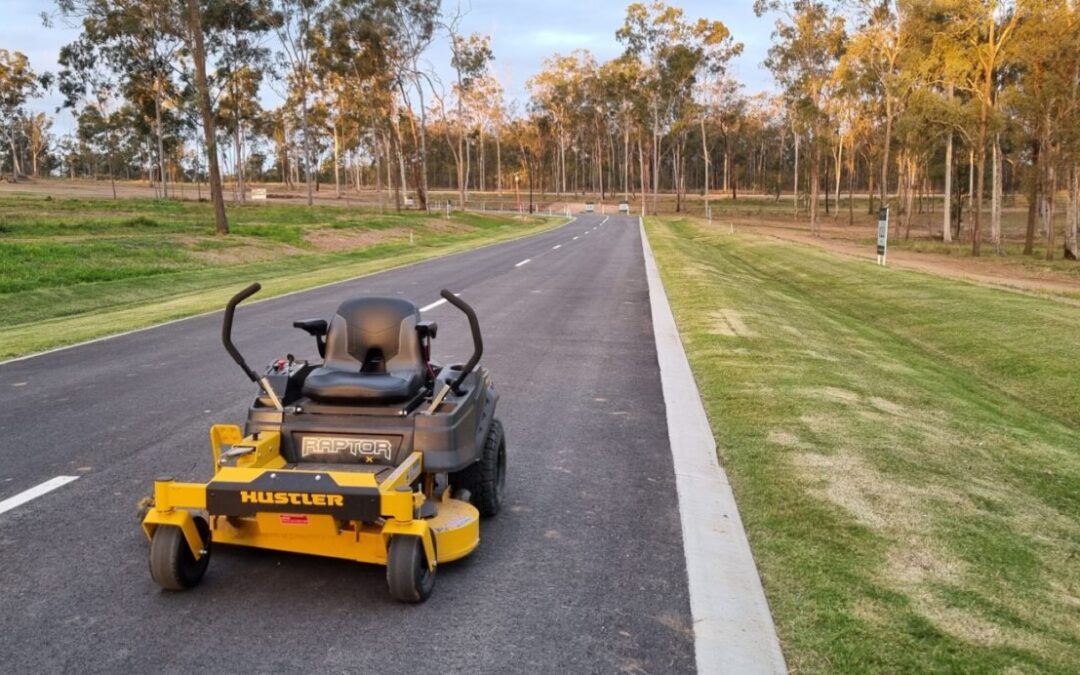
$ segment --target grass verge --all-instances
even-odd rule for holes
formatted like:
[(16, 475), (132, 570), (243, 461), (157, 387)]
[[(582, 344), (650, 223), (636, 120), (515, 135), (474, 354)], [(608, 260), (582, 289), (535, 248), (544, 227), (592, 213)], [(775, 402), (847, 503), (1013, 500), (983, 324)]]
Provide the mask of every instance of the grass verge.
[(730, 235), (684, 219), (649, 219), (648, 232), (718, 444), (721, 459), (731, 479), (791, 669), (800, 672), (1074, 672), (1080, 650), (1080, 394), (1075, 375), (1080, 355), (1080, 307), (856, 261), (811, 248), (748, 235)]
[(218, 309), (241, 284), (255, 279), (263, 282), (266, 297), (338, 281), (534, 233), (556, 226), (562, 220), (459, 213), (449, 218), (415, 213), (387, 214), (350, 208), (271, 205), (230, 208), (233, 233), (224, 237), (214, 235), (210, 205), (196, 203), (92, 199), (50, 200), (39, 196), (0, 196), (0, 336), (0, 360)]

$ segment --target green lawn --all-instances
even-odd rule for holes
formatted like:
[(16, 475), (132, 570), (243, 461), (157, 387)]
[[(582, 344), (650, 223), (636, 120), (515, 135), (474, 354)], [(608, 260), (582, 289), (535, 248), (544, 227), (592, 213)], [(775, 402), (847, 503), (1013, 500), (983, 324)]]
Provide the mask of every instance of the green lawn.
[(1080, 307), (1073, 305), (854, 261), (814, 249), (746, 235), (729, 235), (682, 219), (649, 220), (649, 234), (718, 443), (720, 457), (732, 482), (790, 666), (794, 672), (1074, 672), (1080, 656)]
[(207, 311), (221, 306), (233, 291), (254, 279), (265, 283), (263, 297), (348, 278), (476, 246), (526, 235), (559, 224), (560, 219), (518, 218), (489, 214), (457, 213), (448, 219), (438, 214), (390, 213), (334, 206), (259, 205), (229, 208), (231, 235), (215, 235), (211, 205), (177, 201), (84, 199), (54, 200), (36, 195), (0, 195), (0, 345), (0, 358), (6, 358)]

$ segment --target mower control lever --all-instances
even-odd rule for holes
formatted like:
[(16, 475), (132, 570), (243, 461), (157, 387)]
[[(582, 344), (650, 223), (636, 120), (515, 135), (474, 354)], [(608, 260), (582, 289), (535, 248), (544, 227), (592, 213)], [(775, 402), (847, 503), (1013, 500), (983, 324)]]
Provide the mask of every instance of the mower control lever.
[(460, 394), (459, 388), (465, 379), (473, 370), (481, 358), (483, 351), (483, 342), (478, 319), (474, 310), (463, 300), (447, 289), (443, 289), (440, 296), (464, 313), (468, 319), (473, 340), (474, 350), (472, 355), (457, 378), (450, 386), (456, 394)]
[(283, 406), (276, 393), (265, 377), (259, 377), (248, 365), (232, 341), (231, 337), (233, 320), (236, 306), (261, 290), (261, 284), (255, 282), (232, 297), (228, 302), (225, 309), (222, 331), (222, 341), (227, 352), (252, 381), (259, 383), (278, 411), (283, 411)]

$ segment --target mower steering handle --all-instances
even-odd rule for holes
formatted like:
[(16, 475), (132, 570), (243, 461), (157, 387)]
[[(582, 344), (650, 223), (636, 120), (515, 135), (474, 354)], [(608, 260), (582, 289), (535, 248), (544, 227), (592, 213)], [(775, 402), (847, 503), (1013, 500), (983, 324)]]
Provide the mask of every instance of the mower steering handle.
[(441, 297), (464, 313), (468, 319), (473, 340), (474, 348), (473, 354), (463, 368), (460, 374), (451, 386), (455, 393), (459, 393), (459, 387), (465, 379), (473, 370), (481, 358), (483, 351), (483, 342), (478, 319), (474, 310), (463, 300), (447, 289), (443, 289), (440, 293)]
[(236, 306), (261, 290), (261, 284), (255, 282), (232, 297), (228, 302), (225, 309), (222, 330), (222, 342), (227, 352), (253, 382), (258, 381), (258, 377), (245, 361), (240, 353), (233, 343), (231, 337), (233, 320)]

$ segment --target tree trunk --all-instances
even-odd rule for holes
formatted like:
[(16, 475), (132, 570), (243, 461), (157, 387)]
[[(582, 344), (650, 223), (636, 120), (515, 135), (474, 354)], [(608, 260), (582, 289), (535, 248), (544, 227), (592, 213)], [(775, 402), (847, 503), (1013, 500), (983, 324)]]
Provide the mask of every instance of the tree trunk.
[(992, 183), (991, 206), (991, 236), (995, 251), (998, 256), (1003, 255), (1001, 222), (1002, 208), (1002, 152), (1000, 146), (1000, 134), (995, 134), (992, 151)]
[(842, 166), (844, 145), (843, 136), (838, 136), (838, 148), (836, 156), (835, 171), (835, 196), (836, 212), (839, 216), (841, 194)]
[(1077, 232), (1080, 221), (1080, 168), (1074, 163), (1070, 169), (1069, 192), (1066, 216), (1064, 250), (1064, 257), (1068, 260), (1080, 260), (1080, 250), (1078, 250)]
[(313, 182), (314, 178), (313, 163), (313, 159), (311, 150), (307, 92), (307, 77), (306, 68), (301, 68), (301, 88), (300, 95), (302, 132), (304, 139), (304, 159), (306, 176), (307, 198), (307, 206), (313, 206)]
[[(1055, 235), (1054, 220), (1054, 199), (1057, 186), (1056, 181), (1056, 166), (1051, 156), (1046, 163), (1045, 189), (1042, 194), (1040, 202), (1040, 213), (1045, 235), (1045, 242), (1046, 246), (1045, 259), (1049, 261), (1054, 260)], [(1052, 155), (1048, 148), (1043, 148), (1048, 156)]]
[(867, 155), (866, 159), (868, 178), (868, 187), (867, 191), (868, 205), (868, 215), (872, 215), (876, 212), (874, 208), (875, 202), (875, 198), (874, 171), (872, 170), (870, 158)]
[(800, 141), (800, 135), (795, 133), (794, 140), (794, 159), (793, 182), (794, 219), (797, 219), (799, 212), (799, 163)]
[(414, 62), (415, 84), (418, 92), (420, 115), (419, 143), (420, 179), (416, 185), (417, 193), (417, 207), (421, 210), (428, 211), (428, 190), (426, 132), (427, 127), (426, 116), (426, 108), (421, 80), (419, 76), (419, 69)]
[(942, 236), (944, 242), (952, 242), (952, 190), (954, 135), (953, 131), (950, 129), (947, 136), (945, 160), (944, 204), (943, 223), (943, 231)]
[(14, 132), (12, 129), (8, 135), (12, 164), (12, 182), (17, 184), (19, 173), (20, 173), (18, 161), (18, 154), (14, 137)]
[(501, 198), (502, 194), (502, 180), (501, 157), (501, 134), (499, 129), (496, 129), (495, 139), (496, 147), (496, 174), (497, 172), (496, 181), (497, 193)]
[(854, 139), (852, 139), (852, 146), (849, 150), (848, 167), (848, 176), (849, 218), (849, 226), (854, 225), (854, 184), (856, 169), (856, 154), (854, 146)]
[(227, 234), (229, 230), (225, 209), (218, 158), (215, 129), (206, 69), (206, 54), (198, 0), (187, 0), (189, 20), (198, 101), (201, 115), (209, 170), (209, 179), (217, 232), (221, 234)]
[(710, 159), (706, 131), (704, 114), (700, 119), (700, 126), (703, 156), (703, 167), (704, 175), (702, 195), (704, 200), (704, 209), (706, 217), (710, 216), (709, 193), (709, 171)]
[(333, 143), (334, 165), (334, 174), (336, 198), (341, 200), (342, 194), (340, 176), (340, 146), (339, 127), (336, 120), (333, 127)]
[(979, 134), (978, 148), (972, 150), (970, 157), (971, 166), (969, 172), (969, 187), (970, 209), (972, 213), (972, 230), (971, 239), (973, 256), (979, 256), (981, 251), (981, 216), (985, 161), (985, 128), (981, 126)]
[(915, 185), (917, 178), (917, 167), (915, 159), (906, 151), (902, 156), (907, 155), (902, 163), (904, 168), (904, 179), (905, 185), (904, 198), (905, 202), (904, 211), (905, 240), (910, 239), (910, 231), (913, 219), (914, 211)]
[(1028, 210), (1023, 255), (1033, 255), (1033, 250), (1038, 209), (1038, 202), (1041, 189), (1042, 164), (1041, 149), (1041, 143), (1035, 139), (1032, 143), (1032, 169), (1028, 184)]
[(240, 121), (237, 116), (235, 120), (234, 138), (235, 154), (234, 152), (235, 162), (235, 168), (237, 188), (237, 201), (241, 202), (245, 201), (243, 174), (242, 171), (243, 162), (242, 155), (242, 145), (241, 138)]
[(395, 105), (392, 110), (391, 119), (391, 135), (392, 151), (396, 158), (400, 181), (394, 184), (394, 194), (396, 210), (400, 211), (403, 207), (403, 192), (407, 193), (406, 175), (399, 122)]
[(641, 190), (641, 212), (642, 218), (646, 213), (646, 202), (648, 194), (644, 155), (641, 137), (639, 131), (638, 140), (638, 151), (639, 167)]
[[(830, 169), (828, 159), (824, 163), (825, 167), (824, 186), (824, 203), (826, 216), (830, 215), (830, 187), (829, 189), (830, 178), (829, 173)], [(832, 156), (831, 151), (828, 155)]]
[(155, 76), (154, 89), (155, 125), (155, 131), (157, 143), (157, 153), (159, 180), (161, 184), (162, 198), (168, 199), (168, 192), (165, 169), (162, 120), (161, 116), (160, 85), (157, 76)]
[(887, 200), (888, 180), (889, 175), (888, 173), (893, 121), (893, 112), (892, 101), (886, 93), (886, 126), (882, 154), (881, 183), (879, 187), (881, 204), (885, 205)]
[(809, 208), (811, 232), (814, 236), (819, 236), (818, 225), (818, 202), (820, 186), (820, 146), (816, 134), (811, 149), (810, 203)]
[(652, 168), (653, 174), (652, 178), (653, 184), (653, 215), (657, 215), (658, 211), (658, 198), (660, 171), (660, 139), (658, 114), (654, 108), (653, 125), (653, 164)]

